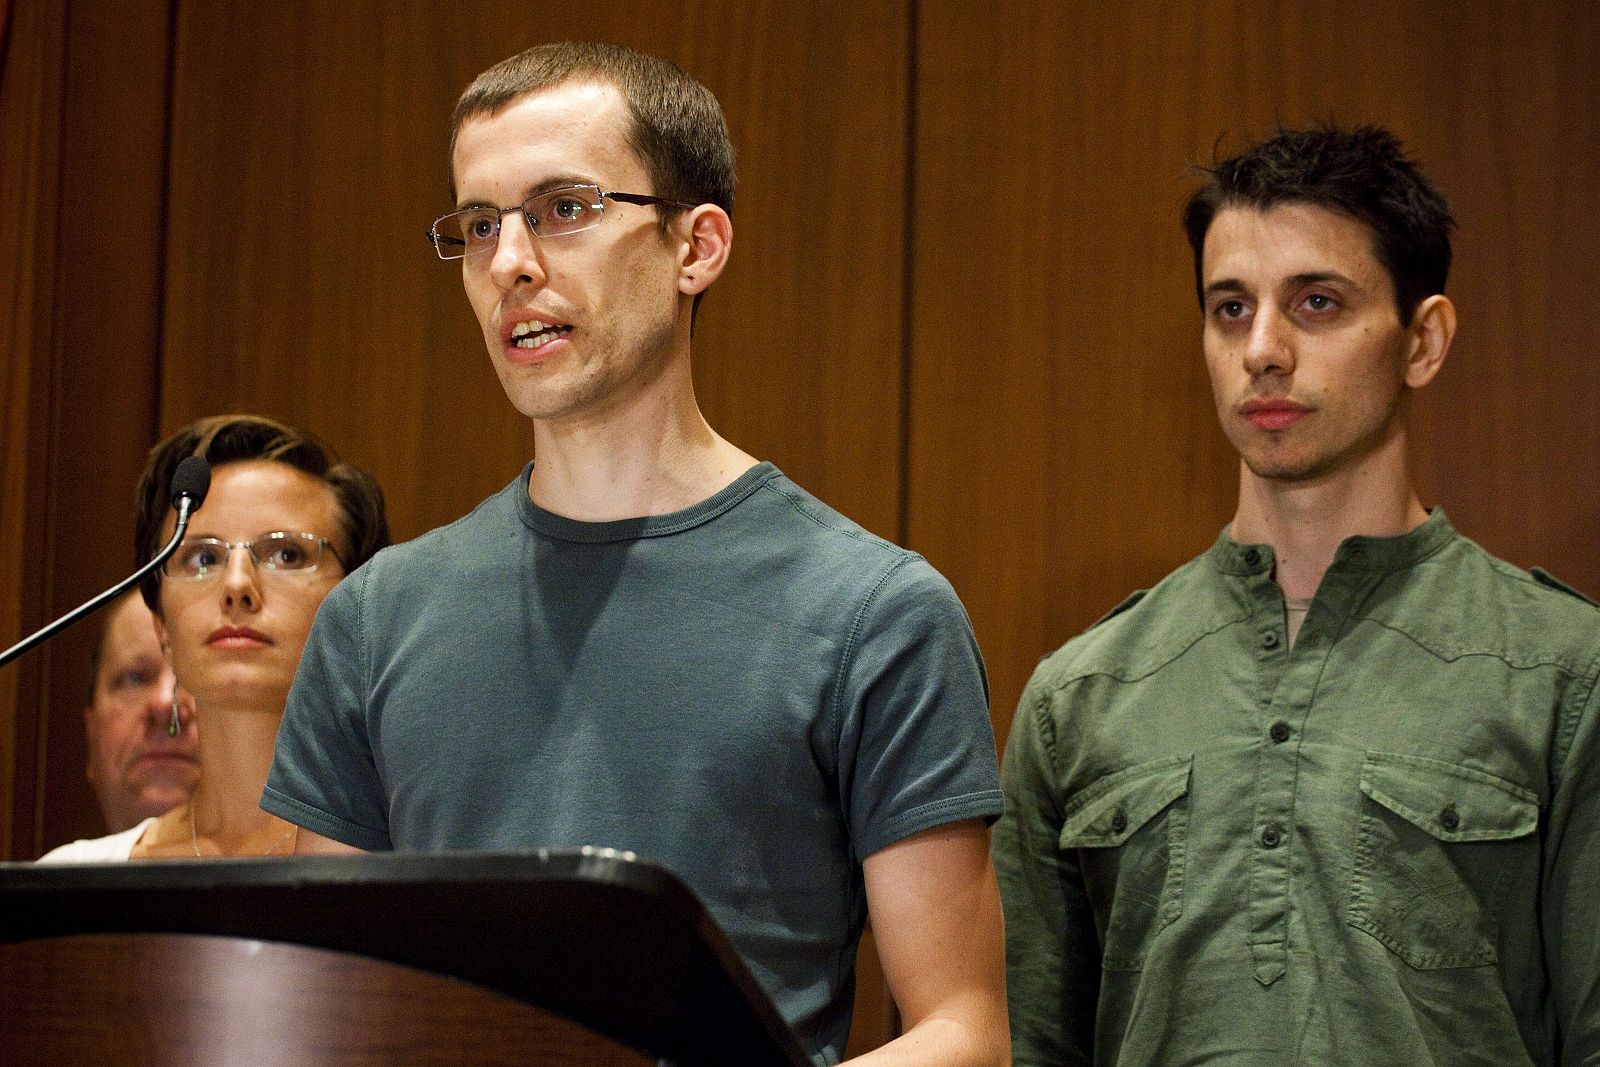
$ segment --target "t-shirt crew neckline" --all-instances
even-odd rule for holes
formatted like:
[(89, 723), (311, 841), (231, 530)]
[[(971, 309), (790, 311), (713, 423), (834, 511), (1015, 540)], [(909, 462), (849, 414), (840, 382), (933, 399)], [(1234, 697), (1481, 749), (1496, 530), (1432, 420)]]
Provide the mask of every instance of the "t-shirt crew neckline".
[(671, 535), (706, 523), (734, 507), (756, 490), (765, 482), (781, 473), (772, 463), (764, 461), (756, 464), (717, 493), (685, 509), (663, 514), (600, 522), (586, 522), (559, 515), (537, 506), (528, 496), (527, 487), (535, 463), (529, 462), (514, 485), (521, 522), (532, 530), (565, 541), (597, 544)]

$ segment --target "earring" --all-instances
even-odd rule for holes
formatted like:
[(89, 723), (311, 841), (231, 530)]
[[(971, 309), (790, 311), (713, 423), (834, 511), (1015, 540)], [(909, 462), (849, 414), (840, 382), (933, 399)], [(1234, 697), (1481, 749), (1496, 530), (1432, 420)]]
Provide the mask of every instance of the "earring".
[(170, 715), (167, 726), (167, 732), (170, 737), (177, 737), (180, 731), (180, 724), (178, 698), (175, 692), (171, 704)]

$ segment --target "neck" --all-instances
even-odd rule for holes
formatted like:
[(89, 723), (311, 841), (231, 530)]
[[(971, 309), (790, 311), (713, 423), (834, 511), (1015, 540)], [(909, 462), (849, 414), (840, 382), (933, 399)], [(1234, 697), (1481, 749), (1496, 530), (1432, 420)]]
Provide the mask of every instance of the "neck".
[(204, 854), (242, 855), (261, 854), (280, 841), (289, 824), (260, 810), (259, 803), (272, 759), (283, 706), (281, 700), (271, 712), (258, 707), (235, 706), (223, 696), (207, 701), (197, 695), (197, 706), (204, 723), (199, 743), (201, 771), (200, 782), (190, 802), (194, 830)]
[(718, 492), (757, 462), (714, 432), (697, 407), (686, 354), (646, 387), (602, 410), (567, 419), (534, 421), (536, 464), (527, 488), (534, 503), (551, 512), (583, 521), (606, 521), (667, 513), (690, 506)]
[(1314, 596), (1341, 543), (1353, 536), (1391, 537), (1409, 532), (1428, 518), (1406, 472), (1403, 434), (1397, 434), (1380, 448), (1358, 461), (1324, 475), (1293, 481), (1259, 477), (1242, 464), (1239, 505), (1231, 526), (1231, 536), (1239, 543), (1265, 543), (1273, 549), (1276, 562), (1274, 578), (1287, 599), (1306, 599)]

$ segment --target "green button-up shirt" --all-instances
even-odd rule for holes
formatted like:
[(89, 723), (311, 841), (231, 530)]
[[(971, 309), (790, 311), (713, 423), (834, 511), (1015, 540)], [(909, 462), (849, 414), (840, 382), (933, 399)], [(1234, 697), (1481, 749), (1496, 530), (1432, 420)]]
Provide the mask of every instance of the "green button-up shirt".
[(1600, 773), (1596, 762), (1600, 610), (1543, 575), (1522, 573), (1459, 536), (1438, 509), (1424, 525), (1397, 538), (1352, 537), (1341, 545), (1291, 649), (1270, 548), (1220, 538), (1213, 548), (1045, 660), (1030, 681), (1015, 719), (1003, 772), (1007, 807), (993, 844), (1005, 905), (1015, 1064), (1347, 1064), (1373, 1067), (1600, 1063)]

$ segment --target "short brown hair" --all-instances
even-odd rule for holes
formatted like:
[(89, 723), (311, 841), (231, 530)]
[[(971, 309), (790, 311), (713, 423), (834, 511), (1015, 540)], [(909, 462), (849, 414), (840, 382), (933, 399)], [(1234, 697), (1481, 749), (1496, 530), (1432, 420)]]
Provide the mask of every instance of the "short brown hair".
[[(461, 95), (453, 111), (450, 145), (452, 196), (454, 192), (453, 155), (458, 134), (467, 120), (493, 114), (523, 96), (565, 83), (588, 82), (615, 86), (623, 96), (632, 121), (627, 134), (628, 144), (647, 169), (654, 188), (648, 191), (664, 199), (692, 204), (712, 203), (732, 215), (736, 176), (734, 152), (721, 108), (711, 92), (673, 63), (614, 44), (599, 42), (567, 42), (535, 46), (482, 72)], [(662, 205), (663, 224), (673, 211)]]
[[(161, 545), (161, 531), (170, 506), (171, 480), (180, 461), (189, 456), (201, 456), (214, 467), (233, 462), (258, 461), (281, 462), (321, 480), (331, 486), (338, 504), (346, 573), (352, 572), (390, 542), (383, 492), (375, 478), (361, 468), (339, 461), (335, 453), (313, 435), (268, 418), (249, 414), (233, 414), (202, 418), (177, 431), (152, 449), (136, 489), (136, 558), (142, 562), (154, 558)], [(148, 575), (139, 588), (145, 602), (152, 611), (159, 613), (160, 573)]]

